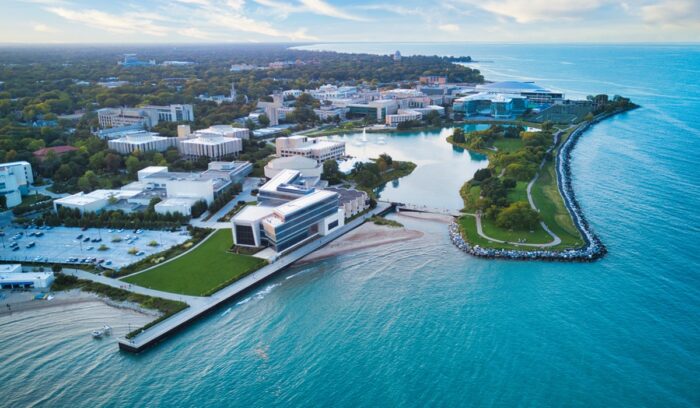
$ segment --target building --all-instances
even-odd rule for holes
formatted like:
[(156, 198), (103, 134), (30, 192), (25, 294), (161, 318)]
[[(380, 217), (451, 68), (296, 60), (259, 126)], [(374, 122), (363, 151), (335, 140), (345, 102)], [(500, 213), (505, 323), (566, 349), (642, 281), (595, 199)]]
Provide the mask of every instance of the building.
[(443, 86), (447, 84), (448, 80), (447, 76), (440, 76), (431, 75), (427, 76), (420, 76), (418, 81), (422, 84), (437, 86)]
[(269, 246), (279, 253), (290, 250), (308, 239), (325, 235), (343, 225), (346, 219), (368, 208), (369, 199), (366, 193), (350, 189), (328, 188), (320, 190), (316, 188), (319, 178), (314, 176), (308, 177), (298, 170), (284, 169), (275, 175), (259, 189), (258, 206), (247, 206), (232, 218), (232, 230), (235, 245), (255, 247)]
[(10, 209), (22, 203), (22, 196), (28, 195), (30, 186), (34, 181), (31, 165), (25, 161), (19, 161), (0, 164), (0, 196), (5, 196), (5, 206)]
[(560, 103), (564, 100), (564, 93), (550, 91), (539, 86), (532, 82), (504, 81), (502, 82), (497, 82), (477, 85), (475, 89), (477, 92), (491, 94), (504, 94), (517, 95), (525, 98), (533, 105), (538, 105)]
[(352, 104), (348, 105), (347, 117), (364, 117), (379, 122), (384, 121), (388, 115), (397, 113), (399, 106), (398, 102), (395, 100), (385, 99), (381, 99), (362, 104)]
[(54, 156), (59, 157), (70, 152), (76, 151), (80, 150), (75, 147), (66, 145), (56, 146), (43, 148), (33, 152), (34, 157), (41, 161), (45, 160), (48, 155), (51, 154), (56, 155)]
[(51, 272), (22, 272), (22, 268), (21, 264), (7, 264), (3, 265), (0, 265), (0, 289), (37, 289), (44, 290), (49, 289), (54, 280), (54, 274)]
[(190, 134), (188, 128), (178, 128), (178, 148), (181, 154), (190, 158), (203, 157), (207, 157), (211, 159), (220, 159), (230, 157), (236, 157), (243, 149), (242, 138), (249, 139), (249, 130), (244, 128), (234, 128), (230, 126), (217, 126), (206, 129), (197, 131)]
[(282, 157), (274, 159), (267, 163), (264, 169), (264, 173), (266, 177), (271, 179), (284, 170), (295, 170), (300, 172), (303, 177), (311, 177), (320, 178), (322, 173), (322, 165), (315, 160), (310, 158), (299, 156), (290, 156), (288, 157)]
[(393, 55), (393, 60), (396, 62), (400, 62), (402, 60), (402, 56), (400, 52), (400, 51), (397, 50)]
[(339, 206), (339, 195), (335, 192), (320, 190), (300, 197), (276, 207), (266, 206), (247, 206), (232, 219), (232, 232), (235, 245), (252, 247), (271, 246), (277, 253), (282, 253), (291, 249), (309, 239), (326, 235), (344, 224), (344, 212)]
[(340, 207), (344, 210), (345, 217), (348, 218), (353, 216), (368, 209), (370, 205), (369, 201), (369, 197), (367, 193), (361, 190), (341, 188), (327, 187), (323, 190), (334, 192), (339, 194)]
[(307, 157), (316, 160), (319, 164), (330, 159), (339, 159), (345, 156), (345, 142), (336, 142), (325, 140), (318, 138), (309, 138), (305, 136), (291, 136), (289, 137), (280, 137), (276, 139), (276, 152), (278, 157), (283, 157), (298, 156)]
[(189, 104), (172, 104), (174, 105), (162, 106), (152, 105), (134, 108), (105, 108), (97, 110), (98, 116), (98, 121), (101, 128), (109, 128), (136, 125), (144, 126), (150, 128), (161, 122), (189, 122), (194, 121), (194, 113), (193, 106)]
[(454, 113), (460, 112), (467, 116), (480, 116), (491, 117), (499, 119), (507, 119), (524, 113), (527, 108), (526, 98), (518, 94), (507, 94), (487, 93), (484, 92), (476, 94), (470, 95), (455, 99), (453, 106)]
[(119, 65), (126, 67), (149, 66), (157, 65), (156, 64), (155, 60), (143, 61), (138, 59), (135, 54), (124, 54), (123, 60), (118, 62)]
[(162, 152), (171, 147), (177, 147), (177, 138), (171, 137), (163, 137), (154, 132), (140, 131), (127, 134), (119, 139), (108, 140), (108, 147), (116, 151), (121, 154), (130, 154), (135, 151), (145, 152), (150, 151), (157, 151)]
[(252, 170), (252, 164), (247, 162), (211, 162), (205, 172), (170, 172), (165, 166), (152, 166), (138, 171), (138, 181), (126, 185), (119, 190), (98, 190), (88, 193), (80, 193), (54, 200), (54, 208), (57, 212), (61, 208), (78, 209), (81, 213), (90, 212), (100, 212), (106, 210), (121, 210), (125, 212), (141, 211), (147, 208), (153, 198), (162, 200), (155, 205), (155, 211), (162, 214), (178, 212), (184, 215), (191, 215), (191, 207), (198, 201), (202, 200), (210, 204), (217, 197), (234, 183), (240, 183)]
[(232, 72), (241, 72), (253, 70), (260, 69), (259, 67), (253, 65), (247, 64), (232, 64), (230, 68), (231, 73)]
[(336, 107), (334, 106), (326, 107), (322, 107), (318, 109), (314, 109), (314, 113), (322, 120), (334, 119), (336, 118), (344, 119), (348, 113), (349, 109), (345, 107)]
[(197, 96), (197, 99), (203, 101), (212, 101), (219, 105), (224, 102), (231, 103), (235, 101), (237, 97), (237, 92), (236, 92), (234, 83), (231, 84), (230, 93), (228, 96), (224, 95), (219, 95), (209, 96), (205, 94)]
[(403, 122), (412, 121), (417, 121), (421, 120), (423, 116), (422, 113), (415, 110), (407, 109), (401, 109), (395, 114), (387, 115), (385, 121), (386, 125), (395, 127), (399, 124)]

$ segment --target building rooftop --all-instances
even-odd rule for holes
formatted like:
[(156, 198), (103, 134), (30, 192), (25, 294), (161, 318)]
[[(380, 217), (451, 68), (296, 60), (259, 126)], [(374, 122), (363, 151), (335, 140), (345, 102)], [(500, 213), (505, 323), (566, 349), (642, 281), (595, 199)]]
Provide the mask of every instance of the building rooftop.
[(275, 208), (274, 214), (283, 218), (290, 215), (299, 210), (319, 202), (323, 200), (335, 196), (339, 196), (335, 192), (323, 190), (319, 190), (294, 200), (281, 205)]
[(265, 191), (272, 192), (277, 191), (279, 186), (293, 182), (301, 174), (298, 170), (286, 169), (281, 171), (262, 186), (258, 189), (261, 191)]
[(274, 169), (302, 169), (315, 168), (320, 167), (316, 160), (305, 157), (299, 156), (291, 156), (287, 157), (283, 157), (274, 159), (268, 162), (267, 166)]
[(233, 217), (233, 220), (248, 222), (254, 222), (260, 220), (269, 216), (274, 212), (275, 208), (267, 206), (257, 206), (247, 205)]

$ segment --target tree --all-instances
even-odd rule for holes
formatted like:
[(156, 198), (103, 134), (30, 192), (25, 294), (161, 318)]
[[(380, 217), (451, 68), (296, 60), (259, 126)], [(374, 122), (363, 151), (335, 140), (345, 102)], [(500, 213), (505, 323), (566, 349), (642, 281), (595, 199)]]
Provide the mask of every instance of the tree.
[(89, 192), (93, 190), (99, 186), (99, 180), (95, 172), (91, 170), (87, 170), (85, 174), (78, 179), (78, 187), (84, 192)]
[(499, 212), (496, 218), (496, 225), (502, 228), (526, 230), (530, 230), (534, 229), (539, 221), (539, 215), (536, 211), (532, 209), (526, 201), (520, 201), (513, 203)]
[(502, 183), (504, 188), (509, 189), (516, 187), (517, 183), (517, 182), (515, 179), (506, 177), (507, 178), (503, 178)]
[(429, 111), (424, 117), (424, 120), (429, 124), (433, 126), (440, 126), (442, 122), (441, 119), (440, 115), (437, 111), (433, 110)]
[(453, 132), (453, 142), (458, 143), (460, 144), (465, 143), (465, 139), (464, 130), (461, 128), (455, 128)]
[(478, 169), (474, 174), (473, 179), (478, 182), (481, 182), (491, 177), (492, 177), (492, 173), (490, 169), (488, 168)]
[(141, 166), (141, 163), (137, 156), (131, 155), (126, 159), (125, 163), (127, 170), (127, 171), (131, 177), (135, 177), (136, 173), (140, 170)]
[(269, 117), (265, 114), (261, 114), (258, 118), (259, 124), (260, 122), (261, 127), (267, 127), (270, 125), (270, 121)]
[(73, 174), (71, 168), (68, 164), (61, 164), (57, 171), (55, 172), (53, 176), (54, 180), (60, 182), (69, 180), (72, 176)]
[(323, 168), (322, 179), (327, 180), (331, 185), (339, 183), (342, 181), (343, 175), (339, 170), (339, 166), (336, 160), (332, 159), (326, 160), (323, 164)]

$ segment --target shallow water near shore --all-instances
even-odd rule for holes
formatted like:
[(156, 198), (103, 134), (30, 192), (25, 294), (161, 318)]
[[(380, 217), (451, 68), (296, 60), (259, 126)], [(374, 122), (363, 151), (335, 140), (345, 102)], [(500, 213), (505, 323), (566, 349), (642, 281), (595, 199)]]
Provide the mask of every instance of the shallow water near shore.
[[(601, 92), (631, 96), (642, 108), (604, 122), (584, 134), (573, 153), (572, 168), (576, 193), (590, 224), (609, 249), (608, 256), (592, 264), (490, 261), (471, 258), (450, 245), (445, 224), (401, 217), (405, 227), (424, 231), (422, 238), (364, 250), (287, 271), (148, 352), (137, 356), (119, 353), (113, 340), (95, 342), (82, 336), (62, 335), (90, 316), (90, 309), (69, 318), (36, 325), (2, 324), (0, 355), (2, 363), (0, 396), (5, 406), (259, 406), (282, 405), (307, 406), (700, 406), (700, 257), (696, 248), (700, 242), (700, 170), (697, 165), (700, 154), (700, 46), (541, 46), (400, 44), (401, 53), (469, 55), (494, 62), (481, 64), (488, 79), (526, 78), (574, 95)], [(396, 49), (397, 45), (341, 44), (333, 49), (373, 50)]]

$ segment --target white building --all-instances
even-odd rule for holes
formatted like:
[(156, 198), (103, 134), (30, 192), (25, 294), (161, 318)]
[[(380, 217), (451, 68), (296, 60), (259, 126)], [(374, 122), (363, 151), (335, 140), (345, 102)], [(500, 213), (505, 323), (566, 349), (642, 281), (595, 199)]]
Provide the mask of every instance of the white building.
[(127, 134), (121, 138), (108, 141), (108, 147), (122, 154), (129, 154), (137, 150), (141, 152), (154, 151), (162, 152), (171, 147), (177, 147), (177, 139), (173, 137), (163, 137), (158, 135), (157, 133), (144, 131), (137, 131), (132, 133)]
[(108, 209), (122, 210), (128, 212), (144, 210), (155, 197), (161, 200), (155, 207), (156, 212), (163, 214), (178, 212), (185, 215), (189, 215), (193, 204), (198, 201), (203, 200), (211, 204), (215, 198), (233, 184), (242, 181), (252, 170), (252, 164), (247, 162), (211, 162), (207, 170), (203, 172), (170, 172), (166, 166), (151, 166), (138, 171), (138, 181), (129, 184), (118, 190), (98, 190), (88, 193), (80, 193), (54, 200), (54, 207), (57, 212), (61, 208), (78, 209), (81, 213), (90, 212), (98, 212)]
[(50, 287), (54, 280), (54, 274), (51, 272), (22, 272), (22, 266), (19, 264), (8, 264), (4, 265), (0, 265), (0, 289), (39, 289), (44, 290)]
[(0, 164), (0, 195), (5, 197), (7, 208), (11, 208), (21, 204), (23, 195), (29, 194), (29, 187), (34, 181), (31, 165), (25, 161), (19, 161)]
[(330, 159), (339, 159), (345, 156), (345, 142), (336, 142), (325, 140), (318, 138), (309, 138), (305, 136), (292, 136), (290, 137), (280, 137), (276, 139), (276, 152), (278, 157), (302, 156), (313, 159), (320, 163)]
[(315, 160), (310, 158), (299, 156), (290, 156), (288, 157), (282, 157), (271, 160), (264, 168), (264, 173), (266, 177), (271, 179), (284, 170), (296, 170), (300, 172), (303, 177), (320, 177), (322, 173), (322, 165)]
[(171, 122), (194, 121), (194, 113), (193, 106), (189, 104), (174, 104), (167, 106), (158, 106), (152, 105), (134, 108), (105, 108), (97, 110), (99, 125), (104, 128), (127, 126), (138, 124), (151, 128), (161, 122)]
[(400, 109), (396, 114), (387, 115), (385, 122), (388, 126), (396, 126), (400, 123), (410, 121), (416, 121), (421, 120), (422, 114), (416, 110)]
[[(243, 149), (243, 137), (249, 138), (249, 129), (235, 128), (228, 126), (228, 129), (224, 129), (212, 127), (208, 129), (197, 131), (192, 134), (188, 134), (183, 137), (178, 136), (178, 148), (181, 154), (188, 157), (208, 157), (212, 159), (218, 159), (237, 156)], [(240, 135), (241, 137), (235, 137), (232, 135)], [(183, 130), (183, 135), (187, 134)], [(180, 128), (177, 132), (180, 133)]]

